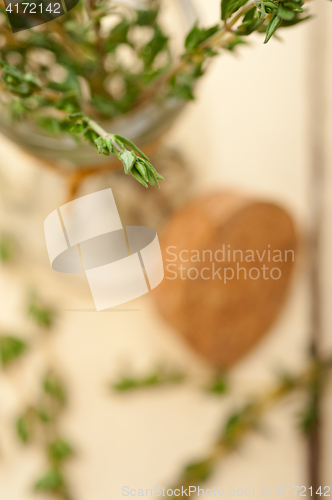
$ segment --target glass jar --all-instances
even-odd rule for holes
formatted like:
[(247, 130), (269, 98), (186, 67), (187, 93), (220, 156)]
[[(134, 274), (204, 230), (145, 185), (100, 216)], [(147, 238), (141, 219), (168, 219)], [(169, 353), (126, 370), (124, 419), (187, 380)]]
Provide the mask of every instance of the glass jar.
[[(96, 150), (88, 143), (77, 143), (68, 133), (57, 136), (48, 134), (32, 123), (22, 122), (11, 124), (0, 114), (0, 131), (26, 151), (39, 158), (55, 164), (66, 170), (83, 169), (87, 167), (99, 168), (102, 164), (109, 163), (113, 159), (96, 154)], [(115, 119), (99, 123), (108, 132), (117, 133), (127, 137), (141, 147), (149, 147), (159, 139), (163, 133), (167, 131), (184, 107), (184, 102), (174, 98), (170, 98), (162, 103), (149, 102)], [(183, 38), (195, 21), (196, 15), (191, 0), (168, 0), (164, 3), (162, 15), (165, 19), (165, 28), (172, 38), (175, 52), (179, 52), (183, 46)], [(137, 7), (144, 7), (144, 2), (135, 0), (131, 5)]]

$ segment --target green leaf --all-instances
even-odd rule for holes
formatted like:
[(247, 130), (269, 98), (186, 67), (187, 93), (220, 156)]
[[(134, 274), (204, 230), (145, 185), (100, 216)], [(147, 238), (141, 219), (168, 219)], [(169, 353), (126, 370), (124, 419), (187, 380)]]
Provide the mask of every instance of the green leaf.
[(256, 9), (257, 11), (256, 7), (252, 7), (245, 15), (242, 22), (242, 26), (244, 24), (251, 24), (254, 19), (255, 19)]
[(18, 436), (22, 443), (27, 444), (31, 439), (31, 434), (30, 421), (27, 415), (23, 415), (23, 416), (18, 417), (15, 423), (15, 428)]
[(305, 11), (301, 8), (302, 6), (302, 2), (289, 1), (285, 1), (287, 2), (284, 2), (284, 6), (287, 7), (288, 7), (298, 13), (302, 13)]
[(222, 373), (219, 373), (212, 382), (210, 386), (207, 387), (207, 391), (211, 393), (219, 395), (223, 395), (227, 393), (229, 388), (228, 385), (228, 381), (226, 375)]
[(312, 18), (313, 17), (309, 15), (307, 16), (302, 18), (297, 16), (292, 20), (290, 21), (282, 20), (281, 26), (282, 28), (291, 27), (297, 25), (302, 22), (306, 21)]
[(136, 166), (131, 169), (131, 173), (134, 177), (139, 182), (145, 187), (148, 188), (148, 185), (143, 178), (136, 168)]
[(159, 180), (164, 181), (165, 179), (164, 177), (157, 172), (155, 172), (155, 177)]
[(233, 14), (243, 6), (247, 3), (247, 0), (228, 0), (227, 4), (225, 8), (225, 19)]
[(42, 422), (45, 424), (47, 424), (52, 421), (54, 417), (51, 415), (49, 411), (43, 408), (38, 408), (37, 411), (36, 409), (37, 415), (41, 422)]
[(31, 73), (27, 73), (23, 76), (23, 80), (28, 83), (29, 83), (30, 86), (40, 89), (41, 88), (37, 79), (36, 76)]
[(187, 465), (184, 472), (185, 477), (189, 484), (195, 484), (199, 483), (204, 482), (210, 477), (213, 470), (212, 464), (210, 460), (204, 460), (202, 461), (195, 462)]
[(261, 20), (265, 20), (266, 16), (266, 13), (265, 6), (264, 2), (256, 1), (255, 2), (255, 6), (257, 7), (258, 13), (258, 19)]
[(277, 13), (274, 13), (271, 18), (266, 31), (266, 37), (264, 43), (266, 44), (270, 39), (276, 31), (280, 25), (282, 21), (281, 18), (278, 17)]
[(105, 143), (109, 151), (114, 154), (117, 154), (117, 152), (114, 147), (113, 142), (113, 136), (109, 136), (111, 137), (105, 137)]
[(284, 6), (283, 3), (279, 3), (278, 9), (277, 13), (279, 18), (283, 20), (290, 21), (294, 19), (296, 15), (297, 14), (290, 9)]
[(150, 26), (154, 24), (157, 18), (158, 14), (158, 10), (138, 10), (140, 9), (136, 10), (137, 16), (137, 25), (142, 26)]
[(208, 29), (198, 27), (197, 22), (187, 36), (185, 42), (185, 47), (188, 52), (193, 51), (199, 47), (199, 45), (205, 41), (218, 31), (220, 28), (219, 24), (212, 27)]
[(85, 118), (85, 115), (81, 112), (75, 112), (77, 113), (73, 113), (69, 114), (68, 118), (71, 120), (77, 121), (75, 120), (81, 120)]
[(105, 41), (105, 47), (107, 52), (111, 52), (115, 51), (119, 44), (124, 44), (128, 42), (128, 33), (131, 26), (130, 23), (125, 20), (123, 20), (115, 26), (111, 31)]
[(48, 132), (51, 134), (58, 135), (60, 134), (62, 130), (61, 123), (58, 119), (50, 117), (48, 117), (42, 116), (44, 117), (39, 117), (37, 120), (38, 125), (43, 128)]
[(236, 411), (229, 416), (223, 429), (220, 442), (229, 447), (229, 448), (233, 448), (236, 446), (244, 431), (258, 428), (259, 421), (255, 404), (251, 403), (247, 403), (240, 411)]
[(28, 314), (35, 322), (39, 326), (44, 328), (49, 329), (53, 326), (56, 313), (54, 309), (43, 304), (39, 301), (35, 295), (33, 295), (28, 306)]
[(95, 131), (91, 129), (87, 129), (84, 133), (84, 140), (88, 140), (91, 144), (95, 146), (95, 140), (99, 138), (99, 136)]
[(109, 147), (108, 149), (107, 144), (104, 138), (100, 137), (98, 137), (98, 138), (94, 140), (94, 142), (97, 147), (98, 153), (101, 155), (109, 156), (110, 154)]
[(164, 34), (158, 25), (155, 30), (154, 35), (148, 44), (145, 45), (141, 48), (140, 55), (146, 67), (150, 67), (154, 61), (158, 53), (164, 50), (167, 44), (169, 38), (166, 36)]
[(221, 19), (225, 21), (227, 12), (227, 7), (230, 0), (222, 0), (221, 3)]
[(192, 75), (182, 72), (172, 78), (170, 82), (170, 86), (171, 90), (170, 93), (174, 96), (184, 100), (194, 100), (193, 87), (195, 79)]
[(147, 169), (145, 165), (144, 160), (137, 159), (135, 166), (138, 171), (141, 175), (143, 179), (147, 182), (149, 182), (149, 179), (147, 175)]
[(114, 136), (115, 140), (119, 141), (123, 148), (124, 150), (124, 144), (130, 147), (146, 160), (149, 161), (149, 159), (134, 143), (127, 138), (117, 134), (115, 135)]
[(10, 364), (15, 361), (23, 355), (27, 348), (27, 343), (21, 339), (17, 337), (8, 335), (9, 336), (0, 336), (0, 361), (3, 367), (7, 367)]
[(200, 34), (201, 30), (200, 29), (196, 23), (192, 29), (188, 34), (185, 41), (185, 47), (187, 51), (191, 51), (196, 48), (199, 43), (200, 39)]
[(124, 168), (125, 174), (129, 174), (135, 163), (137, 158), (136, 156), (133, 152), (126, 149), (120, 156), (120, 158), (124, 166)]
[(73, 455), (74, 452), (72, 447), (67, 441), (60, 438), (57, 438), (49, 444), (48, 449), (48, 453), (50, 457), (50, 459), (56, 462), (59, 462), (69, 458)]
[(278, 4), (277, 3), (270, 0), (263, 0), (263, 3), (267, 13), (277, 10), (278, 6)]
[(154, 186), (156, 183), (156, 181), (152, 174), (148, 169), (147, 171), (147, 179), (151, 186)]
[(66, 391), (64, 386), (61, 380), (53, 373), (49, 372), (44, 378), (42, 382), (42, 386), (45, 393), (52, 398), (58, 401), (62, 405), (66, 404), (67, 398)]
[(56, 468), (52, 468), (35, 483), (34, 487), (35, 491), (46, 491), (55, 492), (59, 490), (65, 486), (65, 480), (63, 476), (60, 471)]

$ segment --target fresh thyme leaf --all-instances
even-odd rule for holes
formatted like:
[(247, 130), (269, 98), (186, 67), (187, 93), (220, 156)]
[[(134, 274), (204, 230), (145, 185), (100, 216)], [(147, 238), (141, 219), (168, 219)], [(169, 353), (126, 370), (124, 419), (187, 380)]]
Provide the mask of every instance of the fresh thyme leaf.
[(0, 360), (2, 367), (6, 368), (9, 365), (15, 361), (23, 355), (27, 349), (27, 343), (23, 340), (15, 336), (9, 335), (2, 335), (0, 338)]
[(134, 176), (133, 177), (145, 187), (148, 188), (148, 185), (140, 173), (137, 169), (136, 164), (134, 164), (136, 165), (132, 168), (130, 173)]
[(73, 455), (74, 451), (71, 445), (66, 440), (59, 438), (57, 438), (49, 444), (48, 449), (48, 453), (50, 457), (51, 460), (57, 463), (58, 463), (69, 458)]
[(199, 45), (208, 39), (220, 29), (220, 25), (218, 24), (208, 29), (204, 28), (199, 28), (197, 22), (187, 36), (185, 43), (185, 47), (188, 52), (193, 51), (199, 47)]
[(96, 138), (94, 141), (95, 145), (96, 144), (98, 151), (99, 154), (109, 156), (110, 152), (106, 142), (104, 138), (100, 137)]
[(156, 180), (155, 179), (149, 170), (147, 170), (147, 175), (148, 181), (152, 186), (156, 184)]
[(170, 94), (181, 99), (186, 100), (194, 100), (193, 86), (195, 82), (195, 79), (192, 74), (183, 72), (174, 76), (170, 83)]
[(267, 0), (263, 0), (263, 2), (265, 9), (267, 13), (272, 12), (278, 9), (278, 3), (273, 1)]
[(195, 484), (200, 483), (206, 481), (210, 477), (213, 470), (213, 463), (209, 460), (204, 460), (189, 464), (185, 467), (184, 472), (184, 478), (189, 484), (193, 483)]
[(131, 151), (125, 150), (120, 156), (122, 162), (124, 166), (124, 168), (125, 174), (129, 174), (135, 163), (137, 158), (135, 154)]
[(227, 13), (227, 10), (228, 4), (230, 0), (222, 0), (221, 3), (221, 18), (224, 22), (225, 21)]
[(49, 329), (53, 326), (56, 314), (55, 310), (51, 307), (44, 304), (34, 295), (32, 295), (30, 301), (28, 305), (28, 314), (34, 321), (37, 325), (45, 329)]
[(117, 134), (113, 137), (115, 137), (115, 140), (119, 141), (119, 142), (122, 146), (124, 149), (124, 144), (130, 147), (135, 151), (143, 158), (148, 161), (149, 161), (148, 157), (131, 141), (129, 139)]
[(35, 491), (45, 491), (56, 492), (60, 490), (61, 488), (65, 486), (65, 480), (62, 473), (56, 468), (52, 468), (46, 473), (38, 480), (36, 482), (34, 486)]
[(48, 410), (42, 407), (36, 410), (36, 413), (38, 417), (42, 423), (47, 424), (53, 420), (54, 418)]
[(255, 15), (257, 11), (257, 8), (254, 6), (247, 12), (243, 18), (242, 23), (243, 24), (251, 24), (251, 22), (255, 19)]
[(228, 381), (226, 375), (223, 373), (218, 373), (215, 378), (212, 382), (207, 388), (207, 392), (208, 392), (219, 395), (223, 395), (228, 392)]
[(274, 12), (271, 18), (268, 26), (266, 32), (266, 37), (264, 41), (264, 43), (267, 43), (276, 31), (280, 25), (282, 21), (282, 20), (278, 15), (276, 12)]
[(228, 16), (229, 17), (236, 12), (243, 6), (247, 3), (247, 0), (229, 0), (227, 3), (225, 10), (225, 20)]
[(40, 116), (37, 120), (38, 125), (42, 127), (44, 129), (51, 134), (58, 135), (60, 134), (62, 130), (61, 127), (61, 123), (58, 119), (50, 117)]
[(146, 68), (150, 68), (156, 57), (159, 53), (165, 49), (169, 38), (165, 35), (159, 26), (155, 30), (153, 37), (148, 43), (141, 48), (140, 55), (144, 63)]
[(290, 21), (294, 19), (296, 15), (296, 12), (295, 12), (291, 9), (287, 7), (282, 3), (280, 2), (279, 4), (277, 13), (279, 18), (283, 20)]
[(49, 372), (44, 378), (42, 382), (42, 387), (44, 392), (49, 396), (57, 401), (61, 406), (65, 405), (67, 401), (67, 397), (65, 388), (61, 380), (53, 373)]
[(300, 18), (296, 16), (293, 20), (289, 21), (282, 20), (281, 26), (282, 28), (291, 27), (308, 20), (312, 18), (310, 15), (305, 17)]
[(138, 159), (135, 164), (135, 166), (137, 170), (140, 174), (143, 179), (148, 183), (149, 182), (149, 178), (147, 174), (147, 170), (144, 161)]
[(259, 421), (258, 418), (259, 410), (256, 405), (252, 403), (249, 403), (244, 405), (242, 409), (231, 414), (226, 422), (222, 431), (220, 442), (221, 443), (230, 448), (233, 448), (237, 446), (239, 440), (244, 432), (248, 430), (253, 430), (258, 428)]
[(25, 444), (29, 443), (31, 439), (31, 434), (30, 421), (27, 415), (23, 415), (23, 416), (18, 417), (15, 423), (15, 426), (17, 434), (21, 442)]
[(158, 10), (157, 9), (155, 10), (137, 10), (137, 22), (136, 20), (137, 25), (142, 26), (150, 26), (154, 24), (156, 22), (158, 14)]

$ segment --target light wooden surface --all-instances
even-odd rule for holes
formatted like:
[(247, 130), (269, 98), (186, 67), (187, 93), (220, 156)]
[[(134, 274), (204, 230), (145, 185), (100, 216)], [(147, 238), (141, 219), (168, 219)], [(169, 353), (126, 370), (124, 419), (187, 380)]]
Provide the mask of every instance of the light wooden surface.
[[(22, 312), (28, 285), (34, 284), (44, 297), (57, 301), (62, 312), (57, 335), (41, 353), (31, 356), (31, 367), (1, 380), (1, 432), (0, 497), (7, 500), (29, 500), (34, 498), (27, 486), (43, 466), (38, 450), (22, 450), (14, 441), (9, 425), (16, 410), (33, 395), (37, 373), (42, 370), (46, 356), (61, 363), (72, 393), (72, 404), (63, 425), (69, 437), (77, 443), (79, 455), (70, 467), (78, 500), (120, 500), (122, 486), (147, 488), (171, 483), (180, 465), (204, 453), (220, 428), (220, 421), (235, 401), (230, 397), (220, 400), (204, 395), (192, 385), (124, 397), (110, 396), (105, 385), (129, 361), (137, 371), (145, 371), (162, 359), (185, 368), (198, 380), (209, 373), (208, 367), (196, 357), (159, 317), (148, 297), (144, 297), (113, 311), (99, 313), (83, 310), (93, 308), (86, 281), (54, 274), (48, 265), (43, 236), (43, 220), (51, 211), (63, 203), (63, 182), (51, 173), (42, 173), (38, 166), (5, 140), (0, 138), (1, 177), (8, 183), (1, 182), (1, 190), (20, 201), (21, 208), (10, 214), (8, 202), (1, 205), (1, 224), (19, 231), (26, 258), (15, 270), (0, 270), (1, 327), (8, 329), (29, 331)], [(216, 61), (198, 91), (200, 99), (187, 108), (167, 139), (171, 145), (180, 145), (197, 172), (202, 192), (216, 186), (231, 188), (284, 204), (304, 229), (309, 212), (308, 191), (308, 143), (306, 135), (306, 49), (311, 28), (309, 24), (284, 33), (284, 44), (274, 40), (264, 47), (260, 38), (253, 42), (253, 47), (242, 47), (238, 58), (227, 54)], [(252, 436), (210, 480), (209, 485), (221, 488), (255, 488), (258, 497), (260, 487), (271, 487), (271, 498), (279, 486), (305, 485), (305, 443), (294, 428), (299, 403), (295, 400), (276, 409), (267, 418), (268, 434)], [(261, 344), (231, 372), (237, 401), (242, 394), (263, 390), (273, 384), (275, 370), (281, 366), (296, 370), (305, 363), (308, 332), (308, 302), (307, 281), (303, 261), (299, 266), (290, 297), (281, 318)], [(324, 270), (326, 347), (332, 349), (331, 280), (332, 229), (329, 222), (332, 211), (332, 168), (325, 192), (327, 213), (325, 232)], [(325, 484), (332, 484), (332, 426), (325, 425)], [(214, 22), (218, 15), (219, 0), (196, 0), (203, 22)], [(327, 15), (332, 22), (332, 5), (322, 4), (319, 15)], [(327, 402), (327, 424), (332, 418), (332, 397)], [(329, 97), (329, 138), (332, 131), (332, 102)], [(330, 35), (329, 69), (331, 74), (332, 35)], [(332, 163), (332, 141), (328, 142)]]

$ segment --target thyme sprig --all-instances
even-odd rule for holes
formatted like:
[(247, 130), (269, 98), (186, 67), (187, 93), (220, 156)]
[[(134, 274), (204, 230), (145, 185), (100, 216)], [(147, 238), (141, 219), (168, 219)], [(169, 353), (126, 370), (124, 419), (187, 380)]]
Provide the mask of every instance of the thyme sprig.
[[(23, 73), (0, 58), (0, 66), (3, 70), (1, 77), (3, 85), (13, 95), (21, 99), (20, 103), (27, 111), (30, 106), (32, 110), (48, 107), (52, 104), (56, 109), (64, 112), (67, 116), (61, 119), (53, 116), (39, 118), (39, 123), (50, 132), (56, 133), (67, 132), (75, 136), (81, 136), (83, 140), (87, 140), (96, 147), (99, 154), (109, 156), (111, 152), (116, 155), (122, 163), (124, 167), (125, 174), (130, 174), (146, 188), (150, 185), (159, 187), (159, 181), (164, 179), (151, 164), (148, 157), (129, 139), (119, 135), (108, 133), (96, 122), (79, 111), (78, 96), (73, 92), (61, 93), (48, 88), (42, 88), (35, 76), (30, 73)], [(32, 96), (38, 98), (37, 103), (29, 100)]]
[(110, 388), (115, 392), (121, 393), (143, 389), (168, 385), (177, 385), (184, 381), (186, 377), (184, 373), (178, 370), (171, 369), (164, 366), (160, 366), (157, 368), (142, 376), (136, 376), (128, 374), (122, 375), (115, 381), (110, 383)]
[(19, 336), (11, 334), (0, 334), (0, 364), (1, 368), (6, 368), (19, 359), (23, 356), (26, 351), (28, 347), (28, 343), (23, 339)]
[(109, 156), (111, 152), (116, 155), (123, 164), (125, 174), (130, 174), (144, 186), (147, 188), (149, 183), (152, 186), (156, 185), (159, 189), (159, 180), (163, 181), (164, 179), (151, 164), (148, 157), (129, 139), (119, 135), (107, 133), (101, 126), (94, 121), (80, 113), (70, 114), (68, 120), (62, 123), (63, 129), (69, 132), (82, 135), (96, 146), (99, 154)]
[[(68, 391), (62, 376), (53, 368), (48, 368), (39, 379), (39, 387), (32, 401), (26, 399), (21, 390), (17, 390), (17, 396), (22, 399), (20, 407), (13, 420), (13, 427), (16, 437), (23, 446), (33, 446), (38, 447), (44, 458), (44, 469), (32, 483), (33, 492), (51, 495), (59, 500), (73, 500), (66, 464), (75, 454), (74, 446), (63, 436), (61, 420), (68, 404)], [(38, 349), (38, 341), (50, 339), (49, 335), (45, 336), (45, 331), (49, 332), (54, 327), (57, 314), (56, 310), (39, 297), (35, 292), (28, 296), (26, 303), (25, 312), (32, 321), (33, 326), (38, 327), (37, 334), (33, 338), (4, 331), (0, 333), (0, 368), (3, 376), (14, 383), (25, 360), (26, 353)], [(3, 233), (0, 239), (0, 245), (9, 245), (9, 249), (3, 250), (4, 257), (0, 259), (5, 263), (10, 262), (12, 255), (13, 239), (9, 234)], [(54, 366), (55, 362), (46, 364)]]
[(65, 466), (68, 459), (74, 455), (74, 450), (71, 444), (66, 439), (61, 436), (60, 425), (60, 419), (67, 403), (67, 392), (62, 380), (53, 370), (48, 370), (41, 380), (40, 394), (35, 402), (26, 407), (16, 419), (15, 424), (16, 433), (20, 441), (25, 445), (29, 445), (38, 442), (44, 451), (46, 470), (34, 483), (33, 488), (36, 492), (50, 493), (55, 497), (62, 500), (72, 500), (71, 494)]
[[(63, 16), (37, 29), (30, 29), (22, 36), (13, 37), (6, 21), (0, 25), (0, 33), (6, 41), (0, 50), (1, 87), (8, 95), (3, 104), (12, 120), (32, 119), (49, 133), (54, 134), (65, 132), (90, 141), (99, 153), (105, 155), (116, 154), (123, 164), (126, 173), (130, 173), (144, 186), (157, 185), (161, 179), (145, 155), (132, 142), (118, 135), (105, 132), (99, 124), (103, 120), (121, 115), (150, 100), (162, 101), (171, 97), (181, 100), (194, 100), (196, 82), (205, 72), (209, 61), (219, 54), (221, 50), (234, 51), (240, 44), (245, 44), (248, 36), (255, 32), (264, 34), (266, 44), (278, 30), (304, 22), (309, 17), (304, 10), (304, 0), (222, 0), (220, 21), (211, 27), (200, 27), (196, 23), (185, 39), (183, 54), (176, 58), (171, 57), (170, 42), (159, 21), (160, 6), (158, 1), (151, 0), (145, 10), (135, 10), (102, 0), (86, 0)], [(114, 16), (115, 21), (110, 28), (105, 28), (103, 19)], [(60, 79), (54, 75), (53, 68), (64, 75)], [(6, 17), (5, 9), (0, 6), (0, 16)]]
[[(170, 489), (177, 493), (170, 499), (183, 498), (187, 496), (181, 492), (187, 489), (191, 486), (197, 486), (206, 481), (211, 477), (217, 465), (242, 444), (244, 438), (252, 432), (258, 431), (262, 425), (262, 420), (267, 411), (271, 409), (286, 397), (297, 391), (304, 391), (312, 395), (317, 386), (317, 381), (326, 381), (332, 369), (332, 359), (328, 359), (318, 364), (316, 363), (312, 364), (300, 374), (294, 375), (287, 373), (282, 374), (278, 383), (273, 389), (262, 395), (251, 398), (239, 409), (235, 409), (228, 417), (222, 426), (216, 440), (211, 449), (203, 458), (185, 465), (176, 483)], [(310, 425), (314, 424), (314, 419), (310, 419), (310, 424), (304, 428), (302, 421), (301, 428), (309, 433)], [(315, 414), (315, 410), (311, 406), (310, 412)]]
[(268, 0), (221, 0), (221, 22), (208, 28), (200, 27), (197, 22), (187, 36), (185, 42), (185, 50), (178, 61), (174, 63), (172, 68), (161, 76), (140, 98), (141, 101), (151, 99), (154, 95), (173, 96), (186, 100), (194, 100), (194, 88), (197, 80), (204, 75), (208, 62), (223, 50), (234, 52), (239, 45), (247, 44), (246, 38), (254, 32), (265, 34), (264, 44), (268, 42), (278, 29), (293, 26), (307, 20), (310, 16), (305, 15), (303, 7), (305, 0), (286, 1)]
[(142, 375), (133, 374), (131, 370), (124, 371), (115, 380), (108, 383), (112, 391), (120, 393), (136, 391), (153, 387), (154, 388), (169, 385), (177, 385), (183, 383), (193, 383), (196, 388), (208, 394), (221, 397), (228, 393), (229, 389), (229, 382), (227, 374), (223, 372), (212, 373), (212, 377), (209, 376), (207, 381), (203, 383), (192, 378), (182, 370), (178, 368), (167, 366), (167, 364), (160, 363), (156, 368), (150, 370), (146, 373)]

